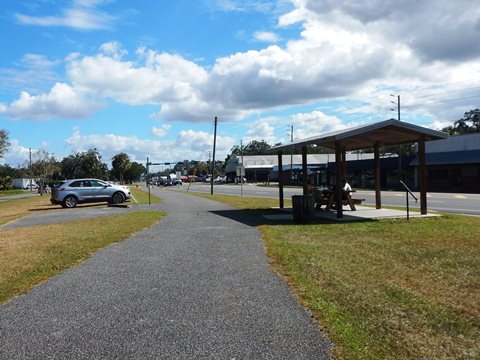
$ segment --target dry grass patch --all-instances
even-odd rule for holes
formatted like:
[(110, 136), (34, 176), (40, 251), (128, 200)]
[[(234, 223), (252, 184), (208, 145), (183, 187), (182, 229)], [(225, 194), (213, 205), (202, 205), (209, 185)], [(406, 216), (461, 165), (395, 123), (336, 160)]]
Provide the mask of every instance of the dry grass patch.
[(35, 196), (5, 201), (0, 202), (0, 225), (5, 224), (13, 220), (41, 211), (46, 211), (56, 209), (50, 203), (50, 198), (49, 194), (41, 196)]
[(75, 265), (87, 258), (95, 251), (108, 245), (125, 239), (137, 232), (158, 222), (165, 213), (154, 211), (143, 211), (74, 222), (44, 225), (4, 230), (0, 231), (0, 304), (13, 296), (26, 292), (36, 284), (62, 271), (67, 268)]

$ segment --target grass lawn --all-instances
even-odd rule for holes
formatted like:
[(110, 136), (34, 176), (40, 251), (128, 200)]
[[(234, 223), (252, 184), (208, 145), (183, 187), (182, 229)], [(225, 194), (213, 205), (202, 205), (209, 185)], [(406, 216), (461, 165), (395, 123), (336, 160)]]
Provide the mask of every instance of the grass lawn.
[[(283, 276), (304, 305), (310, 309), (321, 326), (335, 344), (335, 356), (339, 359), (480, 359), (480, 256), (480, 217), (446, 215), (438, 218), (387, 220), (341, 223), (323, 221), (308, 225), (294, 225), (290, 223), (263, 224), (259, 227), (273, 268)], [(271, 207), (270, 199), (251, 199), (226, 196), (208, 195), (212, 199), (245, 209), (260, 209), (263, 202), (265, 208)]]
[(12, 190), (4, 190), (0, 191), (0, 197), (8, 196), (10, 195), (23, 194), (24, 192), (24, 191), (19, 189), (16, 189)]
[[(13, 296), (26, 292), (36, 284), (60, 272), (69, 267), (76, 265), (88, 257), (97, 250), (111, 244), (125, 239), (137, 232), (152, 225), (160, 220), (164, 213), (156, 211), (138, 211), (125, 214), (73, 222), (43, 225), (30, 227), (0, 230), (0, 304)], [(0, 202), (0, 225), (22, 217), (40, 212), (51, 211), (62, 213), (66, 211), (73, 212), (77, 209), (65, 209), (50, 204), (50, 195), (36, 196)], [(132, 192), (139, 203), (148, 203), (148, 196), (146, 200), (141, 191), (133, 188)], [(158, 198), (152, 196), (151, 202), (160, 202)], [(78, 207), (87, 207), (93, 204), (85, 204)], [(94, 206), (108, 206), (101, 203)]]

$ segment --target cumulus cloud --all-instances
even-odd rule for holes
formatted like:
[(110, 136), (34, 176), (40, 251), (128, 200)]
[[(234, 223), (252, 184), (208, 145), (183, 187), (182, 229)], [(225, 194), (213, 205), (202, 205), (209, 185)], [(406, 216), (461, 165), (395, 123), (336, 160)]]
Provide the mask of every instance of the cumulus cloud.
[(357, 124), (345, 124), (342, 120), (335, 116), (329, 116), (320, 111), (317, 110), (309, 113), (299, 113), (292, 115), (292, 119), (295, 125), (294, 131), (295, 139), (299, 139), (306, 138), (317, 135), (326, 134), (336, 131), (342, 130)]
[(18, 139), (10, 139), (10, 144), (4, 157), (0, 159), (0, 164), (8, 164), (11, 166), (21, 166), (26, 164), (29, 158), (29, 148), (21, 145)]
[(158, 137), (162, 137), (166, 135), (170, 129), (172, 125), (164, 124), (159, 127), (152, 127), (151, 132), (151, 134)]
[(0, 107), (0, 113), (4, 114), (9, 118), (15, 120), (23, 119), (42, 120), (46, 120), (55, 118), (66, 119), (72, 119), (85, 118), (91, 115), (91, 113), (101, 108), (103, 105), (90, 100), (67, 84), (61, 83), (56, 83), (49, 93), (35, 96), (23, 91), (19, 98), (9, 105), (3, 104)]
[(274, 43), (278, 42), (280, 40), (277, 34), (273, 32), (265, 31), (258, 31), (254, 33), (254, 38), (259, 41), (265, 42)]
[[(176, 148), (180, 149), (185, 146), (195, 152), (205, 154), (212, 150), (213, 144), (213, 134), (208, 133), (203, 131), (186, 130), (179, 132), (176, 141)], [(218, 135), (216, 141), (216, 151), (219, 157), (225, 157), (235, 143), (235, 139), (227, 136)]]
[[(92, 148), (97, 148), (101, 154), (103, 159), (106, 163), (115, 155), (121, 152), (124, 152), (130, 155), (132, 161), (145, 162), (147, 157), (157, 162), (176, 162), (188, 159), (207, 159), (209, 151), (212, 151), (213, 141), (213, 135), (207, 133), (202, 131), (186, 130), (179, 133), (176, 139), (170, 140), (147, 140), (141, 139), (136, 136), (121, 136), (113, 134), (98, 134), (82, 135), (79, 127), (75, 127), (72, 134), (66, 141), (67, 146), (74, 152), (82, 152)], [(234, 143), (233, 139), (227, 136), (217, 136), (217, 154), (219, 158), (225, 157)]]
[(247, 143), (253, 140), (264, 140), (268, 143), (272, 145), (277, 142), (275, 135), (275, 127), (270, 123), (275, 122), (275, 119), (266, 118), (268, 119), (261, 119), (253, 122), (249, 127), (243, 140)]
[(361, 23), (370, 31), (384, 34), (392, 41), (404, 42), (422, 58), (426, 61), (441, 60), (461, 61), (480, 56), (480, 48), (471, 45), (478, 41), (480, 33), (479, 19), (480, 15), (480, 8), (477, 1), (461, 0), (453, 2), (446, 0), (427, 0), (419, 2), (415, 0), (396, 1), (392, 0), (376, 0), (366, 3), (354, 2), (346, 0), (313, 0), (299, 1), (295, 0), (299, 8), (309, 10), (318, 15), (321, 21), (328, 21), (329, 17), (336, 12), (344, 15)]
[[(143, 62), (142, 66), (137, 66), (133, 61), (122, 61), (116, 54), (112, 56), (102, 53), (95, 56), (86, 56), (82, 58), (78, 56), (69, 57), (69, 62), (67, 66), (68, 76), (75, 87), (98, 96), (111, 98), (119, 102), (131, 105), (152, 104), (160, 104), (171, 101), (180, 101), (190, 98), (195, 92), (195, 88), (206, 82), (207, 78), (206, 70), (192, 62), (186, 60), (179, 55), (164, 53), (159, 53), (149, 50), (140, 49), (138, 53)], [(107, 46), (102, 45), (104, 52)], [(114, 51), (109, 44), (110, 51)]]
[(69, 27), (78, 30), (91, 30), (106, 29), (110, 28), (115, 17), (105, 12), (98, 10), (97, 6), (110, 2), (103, 0), (74, 0), (70, 6), (63, 9), (61, 15), (37, 16), (21, 14), (15, 14), (15, 17), (18, 22), (25, 25), (46, 26), (56, 26)]

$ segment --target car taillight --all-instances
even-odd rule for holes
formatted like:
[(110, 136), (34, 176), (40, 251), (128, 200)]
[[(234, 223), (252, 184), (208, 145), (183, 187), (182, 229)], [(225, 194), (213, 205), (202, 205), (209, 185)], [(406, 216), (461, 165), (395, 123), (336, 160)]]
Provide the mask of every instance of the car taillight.
[(55, 191), (63, 191), (66, 189), (64, 188), (56, 188)]

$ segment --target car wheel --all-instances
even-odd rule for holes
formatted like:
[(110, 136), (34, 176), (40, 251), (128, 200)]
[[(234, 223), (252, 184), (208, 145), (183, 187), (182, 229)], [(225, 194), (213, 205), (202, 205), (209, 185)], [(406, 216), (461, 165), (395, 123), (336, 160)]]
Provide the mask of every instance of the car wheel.
[(115, 204), (119, 204), (124, 202), (124, 197), (122, 193), (118, 192), (117, 192), (112, 195), (111, 203)]
[(66, 208), (72, 208), (76, 207), (78, 203), (78, 199), (74, 196), (73, 195), (69, 195), (64, 198), (62, 206)]

